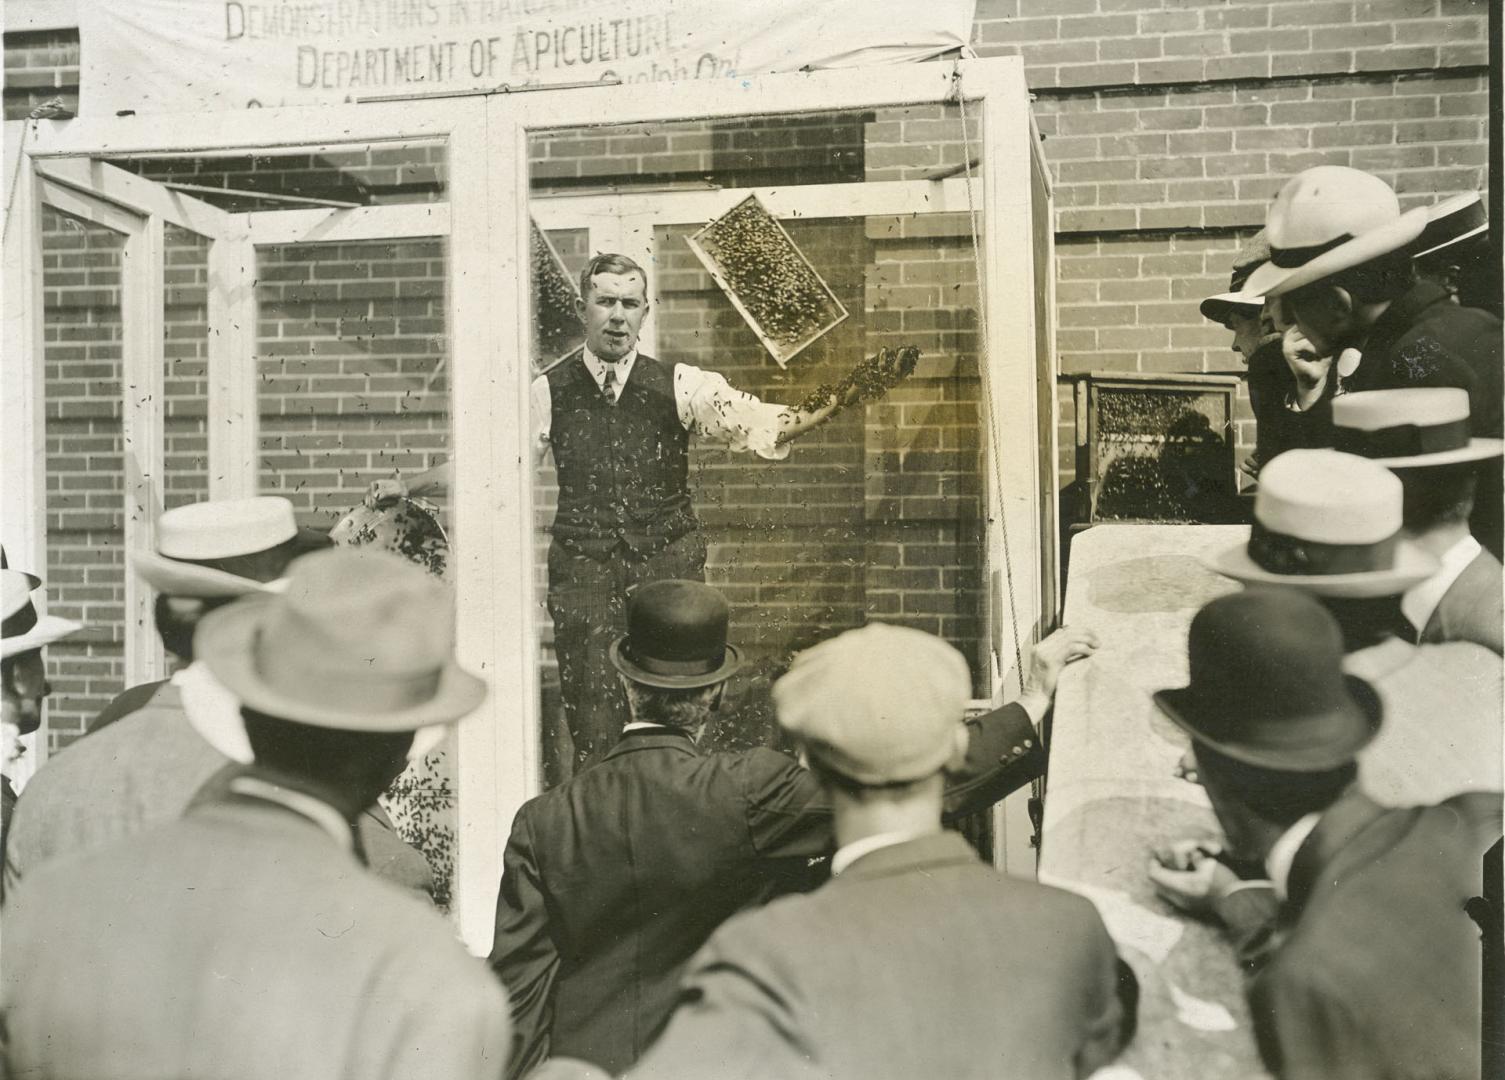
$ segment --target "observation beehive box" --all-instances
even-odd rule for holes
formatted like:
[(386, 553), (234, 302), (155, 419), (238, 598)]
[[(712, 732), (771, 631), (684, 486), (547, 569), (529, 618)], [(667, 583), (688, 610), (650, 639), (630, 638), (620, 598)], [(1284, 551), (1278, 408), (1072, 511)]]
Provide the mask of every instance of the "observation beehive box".
[(846, 319), (849, 313), (780, 224), (755, 195), (751, 195), (686, 238), (688, 245), (779, 365), (785, 368), (794, 356)]

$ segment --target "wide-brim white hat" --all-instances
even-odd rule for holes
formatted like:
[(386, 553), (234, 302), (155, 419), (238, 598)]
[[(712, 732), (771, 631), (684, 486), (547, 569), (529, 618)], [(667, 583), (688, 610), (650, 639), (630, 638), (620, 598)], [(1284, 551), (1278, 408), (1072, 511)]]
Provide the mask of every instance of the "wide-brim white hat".
[(1252, 295), (1242, 292), (1231, 292), (1208, 297), (1201, 301), (1199, 309), (1204, 318), (1220, 323), (1224, 322), (1230, 313), (1236, 313), (1251, 317), (1259, 315), (1265, 302), (1263, 295)]
[(1413, 258), (1421, 259), (1488, 232), (1488, 223), (1481, 198), (1478, 192), (1467, 192), (1444, 200), (1428, 209), (1428, 222), (1422, 234), (1418, 237)]
[[(36, 622), (23, 633), (0, 638), (0, 658), (7, 658), (42, 648), (72, 635), (83, 629), (81, 624), (72, 620), (48, 614), (39, 616)], [(0, 619), (8, 620), (31, 603), (31, 593), (41, 585), (41, 580), (34, 575), (7, 568), (0, 571)]]
[(1401, 594), (1435, 574), (1440, 566), (1436, 559), (1412, 543), (1403, 540), (1398, 542), (1393, 565), (1389, 569), (1342, 574), (1320, 575), (1283, 574), (1272, 572), (1258, 565), (1248, 553), (1246, 541), (1202, 559), (1203, 565), (1214, 572), (1247, 585), (1265, 585), (1299, 589), (1320, 596), (1353, 599), (1377, 598)]
[(1266, 220), (1272, 251), (1271, 264), (1283, 271), (1262, 290), (1267, 299), (1278, 297), (1413, 244), (1428, 224), (1428, 211), (1424, 206), (1402, 213), (1393, 190), (1375, 176), (1344, 166), (1317, 166), (1303, 171), (1286, 183), (1273, 202)]
[(360, 548), (338, 547), (303, 557), (293, 564), (285, 593), (248, 595), (209, 613), (197, 627), (193, 653), (244, 706), (287, 720), (340, 730), (372, 732), (401, 732), (459, 720), (479, 707), (486, 695), (485, 683), (460, 667), (453, 651), (453, 595), (447, 587), (397, 555)]
[(1470, 405), (1467, 391), (1453, 387), (1403, 387), (1340, 395), (1331, 403), (1336, 449), (1361, 456), (1390, 469), (1435, 467), (1481, 461), (1505, 454), (1505, 439), (1474, 437), (1470, 432)]
[(265, 583), (213, 568), (166, 557), (153, 552), (134, 552), (127, 556), (131, 569), (157, 592), (168, 596), (202, 598), (231, 598), (277, 590), (273, 583)]

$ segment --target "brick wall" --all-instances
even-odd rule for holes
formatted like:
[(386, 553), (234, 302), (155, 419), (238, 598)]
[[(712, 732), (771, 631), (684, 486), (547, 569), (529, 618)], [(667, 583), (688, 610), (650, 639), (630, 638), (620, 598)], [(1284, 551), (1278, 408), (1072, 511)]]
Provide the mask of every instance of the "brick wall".
[(48, 544), (45, 572), (50, 611), (90, 626), (89, 634), (48, 648), (47, 657), (54, 694), (49, 703), (49, 741), (54, 748), (65, 743), (123, 687), (124, 595), (123, 559), (124, 479), (122, 436), (120, 283), (123, 238), (108, 230), (50, 211), (44, 213), (42, 250), (45, 327), (45, 423)]
[[(1195, 300), (1226, 287), (1230, 256), (1262, 223), (1265, 205), (1289, 175), (1316, 164), (1343, 164), (1372, 171), (1394, 185), (1407, 206), (1486, 186), (1487, 4), (1481, 0), (1283, 0), (1231, 4), (1218, 0), (979, 0), (973, 42), (980, 55), (1022, 54), (1056, 188), (1059, 343), (1063, 373), (1103, 370), (1238, 371), (1226, 332), (1200, 318)], [(1071, 480), (1074, 430), (1069, 387), (1062, 387), (1061, 478)], [(1252, 419), (1240, 394), (1240, 454), (1252, 449)]]

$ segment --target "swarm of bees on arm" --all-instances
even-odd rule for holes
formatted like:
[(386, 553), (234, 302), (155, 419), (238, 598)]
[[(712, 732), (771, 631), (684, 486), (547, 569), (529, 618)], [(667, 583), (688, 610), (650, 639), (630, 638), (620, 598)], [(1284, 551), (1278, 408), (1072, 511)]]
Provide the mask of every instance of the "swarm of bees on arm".
[(837, 384), (823, 383), (814, 388), (796, 407), (800, 411), (815, 411), (834, 403), (839, 407), (880, 399), (892, 388), (912, 374), (922, 353), (915, 346), (904, 346), (896, 349), (883, 348), (875, 355), (863, 359)]

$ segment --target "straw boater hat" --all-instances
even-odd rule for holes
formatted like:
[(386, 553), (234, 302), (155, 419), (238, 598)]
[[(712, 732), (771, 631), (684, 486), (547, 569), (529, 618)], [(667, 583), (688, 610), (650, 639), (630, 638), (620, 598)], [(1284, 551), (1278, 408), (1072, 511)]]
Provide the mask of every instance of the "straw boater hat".
[(1336, 432), (1336, 449), (1367, 458), (1391, 469), (1439, 466), (1479, 461), (1503, 455), (1505, 440), (1471, 437), (1469, 397), (1465, 389), (1449, 387), (1427, 387), (1368, 391), (1338, 396), (1332, 401), (1332, 414)]
[(797, 739), (811, 759), (836, 773), (864, 786), (895, 784), (923, 779), (950, 765), (958, 765), (966, 749), (964, 717), (972, 682), (966, 661), (954, 647), (924, 631), (873, 622), (823, 642), (797, 655), (789, 671), (772, 688), (780, 725)]
[(1292, 772), (1328, 771), (1345, 765), (1378, 734), (1383, 710), (1376, 691), (1363, 679), (1343, 673), (1343, 638), (1334, 618), (1313, 598), (1294, 591), (1257, 588), (1218, 598), (1202, 608), (1193, 619), (1188, 636), (1189, 686), (1158, 691), (1153, 697), (1163, 712), (1195, 740), (1234, 760), (1269, 769)]
[(1255, 521), (1247, 544), (1234, 546), (1207, 560), (1208, 568), (1246, 584), (1280, 585), (1334, 598), (1369, 598), (1397, 595), (1434, 574), (1439, 566), (1434, 558), (1401, 536), (1403, 498), (1400, 480), (1378, 463), (1338, 451), (1297, 449), (1277, 456), (1262, 470), (1255, 500)]
[(33, 575), (7, 568), (0, 571), (0, 615), (4, 615), (0, 627), (0, 643), (4, 643), (0, 657), (8, 658), (39, 649), (80, 631), (83, 627), (77, 622), (49, 614), (38, 617), (30, 595), (41, 585), (41, 580)]
[(328, 539), (314, 530), (299, 529), (291, 502), (275, 495), (250, 498), (208, 501), (170, 509), (158, 518), (156, 552), (135, 552), (130, 555), (131, 568), (156, 591), (168, 596), (211, 598), (236, 597), (265, 591), (277, 587), (206, 564), (253, 556), (295, 540), (310, 550), (327, 545)]
[(278, 718), (333, 729), (372, 732), (402, 732), (458, 720), (480, 707), (486, 684), (460, 667), (454, 655), (454, 608), (452, 591), (417, 567), (390, 553), (337, 547), (306, 556), (293, 564), (285, 592), (252, 594), (209, 613), (200, 624), (194, 639), (194, 653), (243, 705)]
[(1266, 227), (1272, 251), (1271, 263), (1285, 272), (1263, 286), (1265, 297), (1277, 297), (1414, 244), (1427, 224), (1428, 211), (1420, 207), (1402, 214), (1395, 192), (1383, 181), (1367, 173), (1343, 166), (1317, 166), (1299, 173), (1282, 188), (1268, 212)]
[(1480, 195), (1475, 191), (1451, 197), (1428, 209), (1428, 218), (1425, 228), (1414, 244), (1415, 252), (1412, 258), (1423, 259), (1469, 239), (1487, 232), (1488, 226), (1485, 209)]
[(1200, 303), (1200, 313), (1206, 318), (1219, 323), (1225, 322), (1230, 314), (1239, 314), (1249, 317), (1258, 316), (1264, 304), (1264, 297), (1248, 287), (1251, 276), (1261, 267), (1267, 264), (1271, 254), (1265, 230), (1261, 229), (1234, 257), (1228, 292), (1208, 297)]
[(727, 643), (729, 607), (719, 591), (699, 581), (662, 580), (637, 587), (628, 598), (628, 633), (617, 638), (609, 647), (609, 659), (616, 669), (634, 682), (657, 688), (694, 689), (725, 681), (741, 666), (739, 649)]

